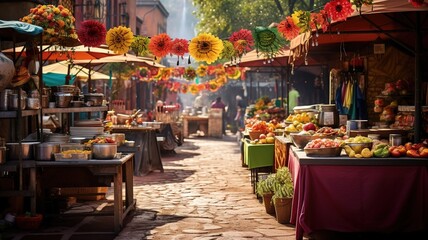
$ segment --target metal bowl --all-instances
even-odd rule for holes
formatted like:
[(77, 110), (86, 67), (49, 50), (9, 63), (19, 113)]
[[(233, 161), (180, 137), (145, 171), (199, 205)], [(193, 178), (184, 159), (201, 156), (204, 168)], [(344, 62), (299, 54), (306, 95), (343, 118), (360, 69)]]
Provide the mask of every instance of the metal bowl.
[(21, 144), (21, 148), (19, 147), (19, 143), (6, 143), (7, 159), (10, 160), (19, 160), (19, 154), (21, 154), (22, 159), (25, 160), (30, 160), (34, 158), (35, 146), (41, 142), (22, 142)]
[(64, 108), (69, 107), (70, 103), (73, 98), (73, 94), (69, 93), (57, 92), (56, 94), (55, 92), (56, 102), (56, 107), (60, 108)]
[(346, 145), (350, 146), (353, 151), (357, 154), (361, 153), (364, 148), (369, 148), (371, 151), (373, 144), (373, 142), (368, 142), (370, 143), (346, 143)]
[(334, 148), (304, 148), (304, 150), (307, 156), (320, 157), (336, 157), (340, 156), (342, 149), (341, 147), (336, 147)]
[(293, 142), (298, 148), (303, 149), (309, 141), (316, 139), (318, 137), (315, 137), (311, 135), (305, 135), (297, 133), (290, 133), (290, 136)]
[(117, 153), (117, 144), (115, 143), (96, 143), (92, 145), (92, 157), (95, 159), (114, 159)]

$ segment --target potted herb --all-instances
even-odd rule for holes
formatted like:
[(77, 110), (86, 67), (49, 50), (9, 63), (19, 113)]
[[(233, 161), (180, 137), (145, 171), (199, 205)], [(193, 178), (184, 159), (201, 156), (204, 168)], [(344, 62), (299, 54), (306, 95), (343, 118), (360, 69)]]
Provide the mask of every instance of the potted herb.
[(275, 214), (275, 210), (271, 200), (274, 193), (273, 184), (274, 186), (275, 178), (275, 174), (271, 174), (267, 176), (267, 178), (261, 180), (257, 183), (256, 194), (262, 197), (266, 212), (266, 213), (271, 214)]
[(292, 200), (294, 193), (294, 187), (289, 169), (287, 167), (278, 168), (275, 174), (275, 180), (273, 185), (274, 193), (272, 197), (272, 201), (274, 204), (276, 214), (276, 218), (279, 223), (290, 223), (291, 209)]

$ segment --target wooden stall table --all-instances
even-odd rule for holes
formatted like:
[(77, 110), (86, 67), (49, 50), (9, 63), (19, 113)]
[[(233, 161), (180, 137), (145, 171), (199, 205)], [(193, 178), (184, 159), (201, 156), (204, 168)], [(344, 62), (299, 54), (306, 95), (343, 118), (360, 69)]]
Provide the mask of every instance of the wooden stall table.
[(428, 159), (418, 158), (350, 158), (346, 156), (325, 158), (317, 157), (307, 157), (304, 151), (292, 146), (289, 153), (289, 167), (293, 178), (295, 189), (292, 207), (291, 221), (296, 227), (296, 239), (302, 239), (304, 234), (310, 234), (318, 231), (330, 231), (344, 233), (354, 233), (405, 234), (415, 232), (428, 232)]
[[(36, 161), (36, 166), (39, 176), (38, 184), (43, 193), (52, 188), (71, 187), (79, 187), (110, 186), (112, 181), (114, 184), (114, 208), (113, 212), (114, 224), (114, 232), (118, 234), (124, 225), (124, 219), (131, 210), (135, 209), (136, 201), (133, 197), (133, 160), (134, 154), (126, 154), (119, 159), (99, 160), (68, 160), (46, 161)], [(122, 189), (123, 181), (125, 181), (125, 205), (124, 205)], [(43, 194), (39, 200), (43, 202)]]
[(189, 125), (193, 123), (194, 123), (198, 124), (199, 128), (199, 130), (203, 131), (204, 133), (208, 135), (208, 123), (209, 117), (207, 116), (192, 116), (187, 115), (183, 116), (183, 137), (187, 138), (188, 136), (189, 138), (190, 132)]
[(131, 140), (135, 141), (135, 146), (141, 146), (135, 153), (134, 166), (134, 175), (138, 176), (145, 175), (155, 170), (164, 171), (163, 166), (161, 159), (160, 148), (157, 139), (156, 133), (158, 128), (153, 127), (149, 127), (135, 126), (130, 127), (123, 125), (114, 125), (112, 128), (112, 133), (124, 133), (126, 140)]

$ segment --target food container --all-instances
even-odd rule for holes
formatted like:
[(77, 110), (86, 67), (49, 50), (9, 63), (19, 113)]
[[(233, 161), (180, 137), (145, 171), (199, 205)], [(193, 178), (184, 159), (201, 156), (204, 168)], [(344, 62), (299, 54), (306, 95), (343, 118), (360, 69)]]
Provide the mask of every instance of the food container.
[(27, 98), (26, 101), (26, 108), (29, 109), (40, 109), (41, 105), (40, 103), (40, 99), (38, 98), (33, 97), (31, 98)]
[[(11, 110), (16, 110), (20, 107), (17, 106), (19, 105), (18, 100), (18, 94), (14, 93), (16, 94), (9, 94), (8, 97), (8, 109)], [(21, 95), (21, 100), (20, 105), (21, 103), (21, 109), (25, 109), (26, 105), (26, 97), (23, 95)]]
[(92, 155), (93, 159), (114, 159), (117, 153), (117, 144), (113, 143), (96, 143), (92, 144)]
[(33, 147), (41, 142), (22, 142), (21, 144), (21, 148), (19, 148), (19, 143), (6, 143), (7, 157), (8, 160), (19, 160), (19, 155), (21, 151), (23, 161), (24, 160), (29, 160), (34, 158), (34, 154), (35, 148)]
[(337, 127), (339, 123), (339, 113), (337, 109), (335, 104), (321, 104), (320, 106), (319, 104), (319, 109), (318, 122), (319, 126), (324, 126)]
[(100, 93), (90, 93), (88, 94), (84, 94), (84, 100), (86, 104), (86, 105), (91, 106), (102, 106), (102, 105), (104, 98), (104, 94)]
[(124, 146), (130, 147), (134, 147), (135, 145), (135, 141), (125, 141)]
[(55, 92), (56, 106), (56, 107), (63, 108), (69, 107), (70, 105), (70, 103), (73, 98), (73, 94), (70, 93), (58, 92), (56, 94)]
[(361, 153), (361, 151), (365, 148), (369, 148), (371, 151), (373, 143), (374, 142), (369, 142), (367, 143), (346, 143), (346, 145), (350, 146), (353, 151), (357, 154)]
[(60, 85), (62, 86), (57, 86), (57, 92), (70, 93), (74, 94), (76, 86), (72, 85)]
[(46, 161), (53, 160), (53, 154), (55, 153), (59, 153), (60, 151), (60, 145), (59, 143), (49, 142), (44, 142), (46, 143), (41, 143), (36, 146), (36, 160), (41, 161)]
[(310, 141), (317, 138), (316, 136), (308, 135), (304, 135), (297, 133), (290, 133), (290, 136), (293, 142), (298, 148), (303, 149), (309, 141)]
[(402, 144), (402, 135), (400, 134), (390, 134), (389, 137), (389, 142), (390, 146), (398, 146)]
[(123, 133), (113, 133), (112, 136), (118, 146), (120, 146), (125, 143), (126, 139), (125, 138), (125, 134)]
[(8, 101), (9, 95), (13, 93), (14, 92), (10, 89), (5, 89), (2, 91), (0, 91), (0, 110), (4, 110), (4, 111), (8, 110)]
[(48, 108), (49, 106), (49, 96), (47, 95), (42, 95), (42, 99), (41, 106), (43, 108)]
[(340, 156), (342, 149), (341, 147), (335, 147), (333, 148), (304, 148), (304, 150), (307, 156), (320, 157), (336, 157)]

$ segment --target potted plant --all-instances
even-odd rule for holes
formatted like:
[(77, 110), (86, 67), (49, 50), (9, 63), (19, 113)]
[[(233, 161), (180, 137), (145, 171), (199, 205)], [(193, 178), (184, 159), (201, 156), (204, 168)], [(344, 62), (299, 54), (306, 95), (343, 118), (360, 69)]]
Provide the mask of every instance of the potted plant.
[(274, 185), (275, 180), (275, 176), (274, 174), (270, 174), (264, 179), (261, 180), (257, 183), (256, 194), (262, 197), (266, 212), (266, 213), (271, 214), (275, 214), (275, 210), (271, 200), (274, 193), (273, 185)]
[(294, 187), (289, 169), (286, 167), (277, 168), (277, 172), (275, 174), (275, 180), (273, 185), (274, 193), (272, 197), (272, 201), (274, 204), (276, 214), (276, 218), (279, 223), (290, 223), (291, 209), (292, 200), (294, 193)]

